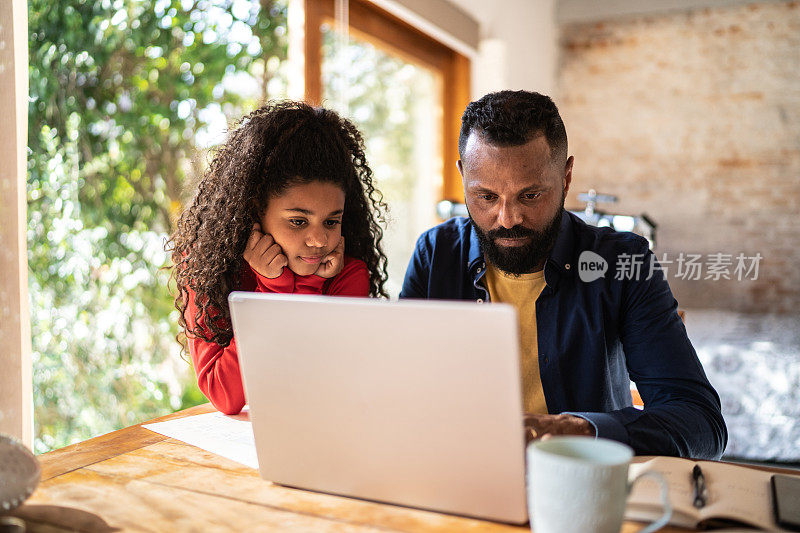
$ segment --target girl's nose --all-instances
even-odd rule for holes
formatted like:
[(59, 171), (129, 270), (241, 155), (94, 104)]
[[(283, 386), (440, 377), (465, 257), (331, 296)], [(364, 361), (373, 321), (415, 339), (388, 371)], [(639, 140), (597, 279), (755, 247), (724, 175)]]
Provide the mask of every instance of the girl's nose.
[(306, 236), (306, 245), (313, 248), (321, 248), (327, 246), (327, 236), (324, 230), (320, 228), (320, 229), (310, 229)]

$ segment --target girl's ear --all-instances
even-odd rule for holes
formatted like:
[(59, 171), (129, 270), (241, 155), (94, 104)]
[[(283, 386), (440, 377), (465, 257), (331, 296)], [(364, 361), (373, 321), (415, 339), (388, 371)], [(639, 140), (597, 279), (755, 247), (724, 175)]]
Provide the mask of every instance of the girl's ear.
[(266, 206), (261, 207), (254, 196), (249, 202), (249, 208), (248, 210), (251, 217), (253, 223), (260, 222), (263, 214), (266, 209)]

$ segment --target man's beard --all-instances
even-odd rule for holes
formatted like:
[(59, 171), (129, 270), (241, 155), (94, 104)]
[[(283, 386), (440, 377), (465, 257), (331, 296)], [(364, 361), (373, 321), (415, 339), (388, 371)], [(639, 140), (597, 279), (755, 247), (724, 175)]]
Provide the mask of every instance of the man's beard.
[[(563, 213), (563, 198), (561, 205), (549, 223), (543, 230), (537, 231), (518, 225), (511, 228), (499, 228), (485, 232), (473, 222), (480, 243), (487, 260), (502, 271), (516, 275), (530, 273), (546, 260), (554, 245), (559, 232)], [(495, 239), (502, 238), (526, 238), (530, 238), (530, 243), (520, 246), (500, 246), (495, 243)]]

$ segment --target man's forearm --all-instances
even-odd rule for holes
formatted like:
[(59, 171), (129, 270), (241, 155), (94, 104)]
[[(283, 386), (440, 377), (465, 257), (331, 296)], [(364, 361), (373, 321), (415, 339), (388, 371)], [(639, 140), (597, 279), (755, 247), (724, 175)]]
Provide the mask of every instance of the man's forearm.
[(647, 385), (639, 387), (645, 399), (645, 409), (641, 410), (631, 407), (605, 413), (570, 413), (587, 419), (593, 424), (598, 437), (608, 438), (628, 444), (640, 455), (665, 455), (706, 459), (718, 459), (723, 453), (727, 440), (727, 430), (719, 408), (719, 401), (715, 393), (706, 389), (699, 389), (695, 386), (679, 385), (673, 383), (669, 388), (671, 399), (661, 402), (656, 399), (648, 402), (648, 396), (653, 397), (652, 390), (647, 390)]

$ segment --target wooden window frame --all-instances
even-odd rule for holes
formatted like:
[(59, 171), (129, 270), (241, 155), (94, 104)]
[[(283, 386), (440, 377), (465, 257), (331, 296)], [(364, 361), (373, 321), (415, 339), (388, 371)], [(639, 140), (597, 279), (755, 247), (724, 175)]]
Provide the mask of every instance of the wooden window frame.
[(27, 4), (25, 0), (14, 0), (0, 3), (0, 100), (0, 113), (5, 119), (0, 126), (0, 152), (4, 162), (0, 169), (0, 189), (3, 195), (0, 210), (0, 259), (0, 335), (4, 345), (0, 354), (0, 432), (11, 434), (31, 448), (33, 439), (33, 416), (31, 338), (28, 296), (27, 255), (27, 203), (26, 187), (27, 177), (26, 154), (27, 141), (28, 53)]
[[(405, 22), (366, 0), (349, 0), (349, 27), (355, 34), (392, 53), (428, 67), (441, 74), (442, 130), (442, 156), (443, 162), (442, 199), (463, 203), (463, 190), (461, 178), (456, 165), (458, 158), (458, 139), (463, 112), (470, 100), (470, 59), (444, 45)], [(334, 0), (304, 0), (305, 19), (304, 24), (304, 97), (307, 102), (317, 105), (322, 104), (322, 35), (320, 29), (324, 22), (334, 19), (335, 7)]]

